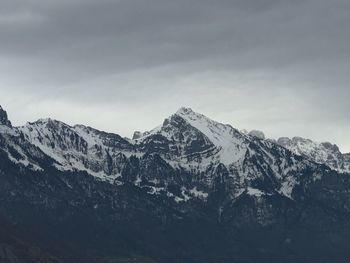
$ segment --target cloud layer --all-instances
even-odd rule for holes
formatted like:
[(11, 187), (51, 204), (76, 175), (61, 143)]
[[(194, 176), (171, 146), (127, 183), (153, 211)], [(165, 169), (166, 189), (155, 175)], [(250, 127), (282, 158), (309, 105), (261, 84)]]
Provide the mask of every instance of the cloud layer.
[(350, 151), (350, 103), (349, 73), (350, 63), (350, 2), (346, 0), (213, 0), (99, 0), (3, 0), (0, 4), (0, 79), (1, 103), (7, 108), (14, 123), (22, 124), (27, 120), (50, 116), (72, 123), (86, 123), (99, 128), (129, 136), (136, 129), (145, 130), (157, 125), (166, 117), (182, 106), (188, 106), (213, 118), (240, 128), (264, 130), (270, 137), (299, 135), (322, 141), (327, 140), (337, 143), (343, 151)]

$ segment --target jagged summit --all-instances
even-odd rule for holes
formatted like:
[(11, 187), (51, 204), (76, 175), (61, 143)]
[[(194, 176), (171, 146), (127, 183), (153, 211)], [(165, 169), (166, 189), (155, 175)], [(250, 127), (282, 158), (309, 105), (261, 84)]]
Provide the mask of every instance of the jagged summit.
[(0, 125), (4, 125), (10, 127), (12, 127), (11, 123), (8, 119), (8, 116), (6, 111), (4, 110), (3, 109), (1, 105), (0, 106)]
[(245, 153), (244, 147), (242, 147), (247, 141), (245, 136), (237, 130), (230, 125), (220, 123), (213, 120), (205, 116), (205, 115), (194, 112), (191, 108), (182, 108), (175, 114), (180, 116), (190, 125), (195, 128), (206, 136), (216, 147), (220, 148), (222, 161), (224, 163), (228, 163), (238, 159), (242, 157)]
[(191, 109), (193, 108), (187, 107), (180, 107), (176, 112), (176, 114), (190, 114), (195, 112)]
[(142, 133), (139, 131), (135, 131), (133, 135), (132, 140), (136, 140), (142, 137)]
[(8, 118), (7, 115), (7, 113), (1, 106), (0, 104), (0, 125), (4, 125), (10, 127), (12, 127), (11, 123)]
[(277, 143), (286, 148), (299, 155), (305, 156), (318, 163), (326, 164), (333, 169), (337, 170), (341, 172), (350, 172), (350, 161), (346, 154), (341, 153), (338, 146), (329, 142), (315, 142), (310, 139), (306, 139), (301, 137), (294, 137), (291, 139), (287, 137), (282, 137), (277, 140)]

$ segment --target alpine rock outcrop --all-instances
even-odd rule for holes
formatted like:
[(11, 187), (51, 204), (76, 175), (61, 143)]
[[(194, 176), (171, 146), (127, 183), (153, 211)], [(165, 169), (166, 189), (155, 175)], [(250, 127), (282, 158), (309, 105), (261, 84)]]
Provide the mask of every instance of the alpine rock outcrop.
[(278, 144), (290, 150), (299, 155), (304, 156), (318, 163), (325, 164), (331, 168), (340, 172), (350, 173), (350, 167), (349, 154), (342, 154), (339, 149), (337, 145), (327, 142), (318, 143), (313, 141), (309, 139), (305, 139), (300, 137), (294, 137), (291, 139), (286, 137), (282, 137), (277, 140)]

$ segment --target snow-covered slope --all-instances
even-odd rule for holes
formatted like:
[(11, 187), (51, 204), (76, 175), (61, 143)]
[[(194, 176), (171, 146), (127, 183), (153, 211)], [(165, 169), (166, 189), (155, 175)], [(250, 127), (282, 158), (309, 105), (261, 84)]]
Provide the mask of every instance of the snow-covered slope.
[(42, 119), (32, 123), (28, 123), (24, 126), (17, 128), (26, 140), (40, 149), (44, 153), (56, 161), (55, 166), (61, 170), (72, 170), (85, 171), (97, 177), (107, 180), (112, 181), (120, 176), (120, 171), (122, 167), (118, 166), (125, 157), (133, 153), (133, 146), (118, 135), (103, 132), (81, 125), (77, 125), (73, 127), (58, 121), (50, 119)]
[(336, 170), (340, 172), (345, 172), (350, 173), (350, 161), (347, 155), (341, 153), (337, 145), (326, 142), (319, 143), (313, 141), (309, 139), (305, 139), (300, 137), (295, 137), (291, 139), (284, 137), (279, 138), (277, 142), (284, 147), (285, 147), (297, 154), (307, 157), (316, 162), (319, 163), (328, 165), (331, 168)]
[(247, 137), (242, 134), (231, 126), (222, 124), (214, 121), (201, 114), (196, 113), (188, 108), (182, 108), (175, 114), (181, 117), (190, 124), (190, 125), (198, 130), (208, 138), (219, 150), (219, 156), (220, 162), (226, 165), (242, 160), (246, 154), (248, 142)]
[(165, 120), (162, 125), (145, 134), (136, 140), (136, 144), (146, 144), (157, 136), (161, 139), (166, 139), (171, 145), (171, 149), (176, 149), (176, 155), (183, 159), (186, 158), (189, 162), (193, 156), (201, 157), (201, 162), (208, 157), (212, 160), (228, 165), (233, 163), (242, 162), (246, 153), (249, 142), (249, 138), (229, 125), (225, 125), (214, 121), (201, 114), (196, 113), (189, 108), (180, 108), (176, 113)]
[(165, 120), (163, 124), (149, 132), (145, 132), (135, 140), (135, 145), (141, 145), (158, 153), (170, 164), (175, 168), (183, 169), (197, 175), (208, 186), (213, 186), (215, 179), (213, 175), (218, 173), (219, 168), (225, 173), (227, 181), (234, 186), (231, 190), (234, 197), (243, 192), (254, 193), (254, 191), (244, 191), (249, 187), (262, 187), (264, 191), (277, 191), (286, 196), (291, 197), (293, 189), (297, 182), (295, 176), (308, 166), (313, 166), (311, 162), (300, 158), (272, 141), (264, 140), (259, 136), (240, 132), (231, 126), (216, 122), (201, 114), (195, 112), (188, 108), (181, 108), (176, 113)]

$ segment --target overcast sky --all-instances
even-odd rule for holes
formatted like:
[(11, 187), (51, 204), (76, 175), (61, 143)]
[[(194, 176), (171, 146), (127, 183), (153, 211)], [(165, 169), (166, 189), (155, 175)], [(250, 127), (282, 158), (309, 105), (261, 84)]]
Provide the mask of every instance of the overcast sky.
[(330, 141), (338, 144), (343, 152), (350, 152), (350, 0), (125, 0), (0, 0), (0, 103), (7, 111), (13, 123), (19, 125), (44, 117), (56, 118), (71, 124), (82, 123), (104, 130), (130, 137), (134, 130), (148, 130), (158, 125), (181, 106), (187, 106), (218, 121), (231, 124), (240, 129), (260, 129), (270, 138), (285, 136), (301, 136), (320, 141)]

